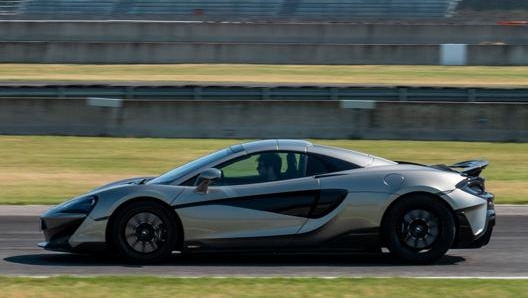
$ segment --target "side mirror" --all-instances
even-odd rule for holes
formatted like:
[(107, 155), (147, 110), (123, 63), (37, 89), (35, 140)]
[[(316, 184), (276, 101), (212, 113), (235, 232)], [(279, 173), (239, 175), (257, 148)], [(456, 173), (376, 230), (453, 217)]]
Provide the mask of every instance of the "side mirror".
[(197, 185), (195, 192), (200, 193), (206, 194), (208, 191), (209, 184), (213, 181), (215, 181), (221, 178), (222, 173), (219, 169), (213, 168), (209, 168), (202, 172), (197, 179), (196, 185)]

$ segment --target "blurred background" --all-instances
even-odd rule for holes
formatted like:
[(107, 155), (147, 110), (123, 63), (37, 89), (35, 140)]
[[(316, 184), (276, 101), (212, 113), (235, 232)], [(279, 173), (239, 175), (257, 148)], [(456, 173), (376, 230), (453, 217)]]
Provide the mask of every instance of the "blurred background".
[[(0, 134), (210, 138), (275, 138), (462, 140), (469, 141), (527, 141), (528, 135), (528, 1), (517, 0), (209, 0), (0, 0)], [(63, 66), (79, 66), (77, 71), (64, 72)], [(374, 79), (366, 81), (360, 79), (373, 73)], [(305, 72), (311, 72), (311, 78), (303, 80)], [(151, 66), (139, 69), (133, 65)]]
[(161, 0), (1, 0), (0, 4), (0, 13), (8, 19), (92, 19), (96, 20), (137, 19), (222, 21), (289, 21), (319, 21), (323, 22), (388, 20), (409, 21), (481, 23), (491, 23), (519, 18), (526, 18), (527, 2), (522, 0), (333, 0), (327, 1), (305, 0), (191, 0), (187, 1)]

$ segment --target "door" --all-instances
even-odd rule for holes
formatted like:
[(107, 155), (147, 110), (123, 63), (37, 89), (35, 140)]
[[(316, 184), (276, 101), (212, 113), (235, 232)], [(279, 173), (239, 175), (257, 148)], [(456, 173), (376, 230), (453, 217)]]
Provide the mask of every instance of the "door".
[[(207, 193), (197, 193), (195, 187), (187, 187), (177, 201), (176, 210), (182, 221), (184, 228), (185, 240), (217, 247), (273, 246), (273, 242), (270, 237), (293, 235), (297, 233), (306, 222), (319, 195), (319, 187), (318, 180), (313, 177), (305, 177), (304, 172), (299, 170), (299, 162), (302, 157), (300, 153), (284, 152), (268, 152), (246, 156), (217, 166), (223, 173), (222, 178), (209, 186)], [(272, 174), (273, 178), (266, 176), (266, 162), (278, 165), (277, 156), (280, 161), (279, 170)], [(268, 154), (265, 158), (262, 154)], [(270, 159), (269, 154), (274, 155)]]

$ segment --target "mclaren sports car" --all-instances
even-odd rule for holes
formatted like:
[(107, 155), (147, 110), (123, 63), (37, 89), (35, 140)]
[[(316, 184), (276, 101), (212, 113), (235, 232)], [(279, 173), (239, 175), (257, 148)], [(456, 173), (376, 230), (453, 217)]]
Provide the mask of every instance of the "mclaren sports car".
[(318, 145), (307, 141), (278, 139), (257, 141), (234, 145), (194, 160), (157, 177), (140, 177), (114, 182), (67, 201), (42, 214), (40, 222), (45, 241), (38, 245), (47, 250), (73, 252), (89, 252), (104, 251), (117, 254), (132, 262), (160, 262), (175, 253), (183, 255), (196, 252), (252, 252), (267, 253), (320, 251), (329, 252), (381, 251), (384, 247), (396, 258), (409, 263), (429, 263), (441, 257), (451, 248), (479, 248), (489, 242), (495, 222), (494, 196), (485, 189), (485, 180), (479, 175), (489, 162), (482, 160), (470, 160), (451, 165), (429, 165), (389, 160), (368, 154), (340, 148)]

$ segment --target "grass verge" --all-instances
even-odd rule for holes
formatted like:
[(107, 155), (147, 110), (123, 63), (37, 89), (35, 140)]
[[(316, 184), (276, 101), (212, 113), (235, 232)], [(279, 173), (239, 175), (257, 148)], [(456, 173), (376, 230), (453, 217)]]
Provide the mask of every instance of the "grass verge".
[(380, 65), (263, 65), (241, 64), (180, 64), (146, 65), (136, 64), (132, 65), (48, 64), (0, 64), (0, 81), (7, 82), (70, 82), (139, 83), (172, 83), (191, 82), (199, 84), (204, 83), (217, 83), (242, 84), (246, 83), (279, 84), (348, 84), (371, 85), (403, 85), (450, 86), (499, 87), (503, 86), (514, 87), (528, 87), (528, 66), (509, 66), (505, 67), (489, 66), (424, 66)]
[[(55, 204), (88, 191), (96, 186), (116, 180), (129, 177), (160, 174), (195, 158), (216, 150), (243, 141), (241, 140), (191, 139), (112, 138), (40, 136), (0, 136), (0, 198), (0, 204)], [(490, 160), (490, 166), (482, 173), (488, 180), (488, 189), (496, 195), (498, 204), (512, 203), (521, 204), (528, 203), (528, 143), (443, 142), (405, 141), (338, 140), (316, 140), (317, 143), (348, 148), (377, 155), (394, 160), (410, 161), (428, 164), (439, 163), (447, 164), (469, 159), (480, 158)]]
[(309, 278), (166, 278), (141, 276), (137, 277), (122, 276), (88, 277), (56, 277), (41, 279), (18, 277), (0, 277), (1, 297), (31, 298), (30, 297), (48, 298), (74, 297), (78, 298), (89, 297), (110, 297), (114, 298), (123, 297), (179, 297), (222, 298), (249, 297), (254, 298), (265, 297), (284, 298), (311, 297), (377, 297), (402, 297), (406, 298), (419, 297), (437, 298), (452, 297), (471, 297), (488, 298), (527, 297), (528, 289), (528, 280), (437, 279), (385, 278), (341, 278), (333, 279)]

